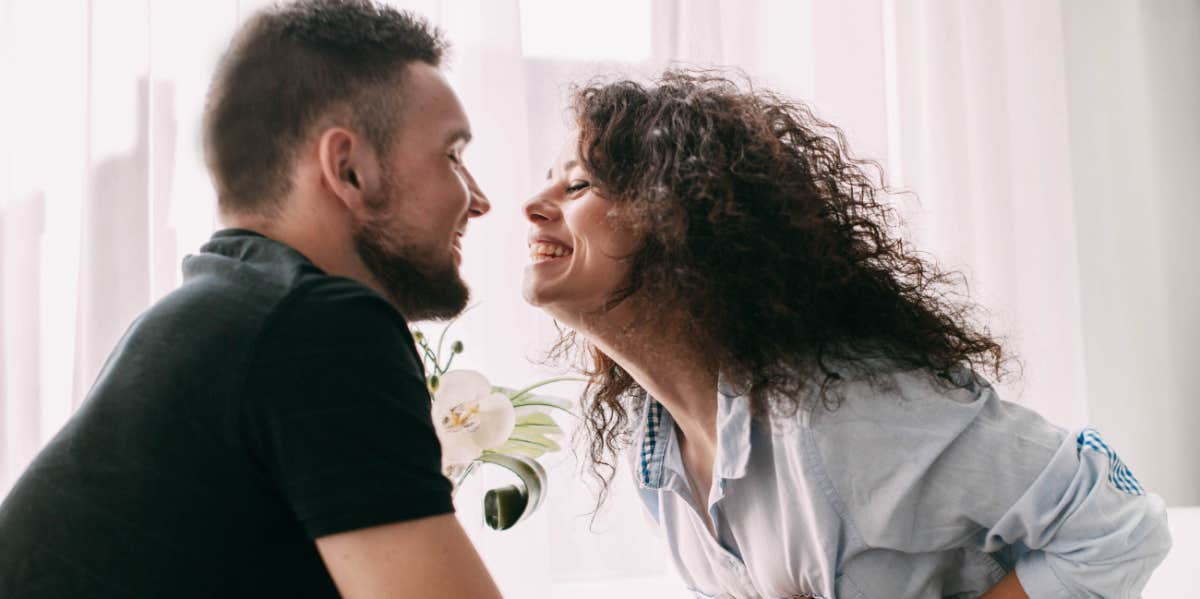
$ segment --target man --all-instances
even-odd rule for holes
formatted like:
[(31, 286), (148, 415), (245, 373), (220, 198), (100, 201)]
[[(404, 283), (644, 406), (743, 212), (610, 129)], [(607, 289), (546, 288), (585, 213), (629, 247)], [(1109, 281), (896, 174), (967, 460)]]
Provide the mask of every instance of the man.
[(464, 308), (469, 294), (457, 271), (466, 223), (491, 208), (461, 160), (471, 129), (459, 101), (437, 67), (446, 45), (424, 20), (361, 0), (308, 0), (257, 14), (241, 28), (216, 71), (205, 111), (205, 149), (225, 228), (184, 264), (184, 285), (142, 314), (115, 349), (82, 407), (30, 466), (0, 507), (0, 596), (26, 599), (112, 597), (499, 597), (499, 593), (454, 516), (420, 364), (405, 320), (452, 316)]

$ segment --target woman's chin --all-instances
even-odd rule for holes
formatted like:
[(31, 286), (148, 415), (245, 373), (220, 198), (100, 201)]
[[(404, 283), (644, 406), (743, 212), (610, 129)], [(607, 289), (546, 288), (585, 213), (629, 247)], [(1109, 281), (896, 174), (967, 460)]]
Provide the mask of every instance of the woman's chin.
[(522, 296), (526, 303), (534, 307), (544, 309), (548, 309), (551, 296), (550, 291), (545, 283), (539, 280), (536, 276), (529, 273), (527, 268), (522, 285)]
[(554, 289), (547, 285), (538, 286), (527, 279), (522, 289), (522, 295), (527, 304), (538, 309), (551, 318), (563, 323), (576, 321), (574, 317), (579, 311), (572, 301), (558, 289)]
[(562, 267), (566, 265), (566, 260), (560, 259), (531, 262), (525, 266), (523, 274), (522, 292), (527, 302), (536, 307), (544, 307), (556, 294), (555, 290), (567, 274)]

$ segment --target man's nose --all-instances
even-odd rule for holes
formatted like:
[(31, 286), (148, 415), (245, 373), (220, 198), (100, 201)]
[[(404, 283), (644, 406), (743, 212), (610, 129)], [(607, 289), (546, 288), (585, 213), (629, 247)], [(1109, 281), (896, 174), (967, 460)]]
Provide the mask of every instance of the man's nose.
[(491, 205), (486, 195), (480, 188), (470, 172), (465, 169), (463, 171), (465, 177), (470, 197), (469, 204), (469, 212), (472, 217), (478, 217), (483, 215), (490, 211)]

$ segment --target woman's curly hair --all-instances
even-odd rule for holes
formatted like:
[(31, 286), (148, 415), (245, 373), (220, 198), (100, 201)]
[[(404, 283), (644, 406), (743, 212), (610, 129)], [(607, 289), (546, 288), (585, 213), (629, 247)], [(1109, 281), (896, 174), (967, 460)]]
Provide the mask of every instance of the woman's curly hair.
[[(721, 369), (723, 379), (747, 393), (755, 416), (776, 410), (794, 410), (804, 398), (816, 395), (832, 408), (838, 403), (835, 388), (847, 370), (885, 360), (938, 374), (962, 366), (1003, 378), (1009, 356), (986, 329), (972, 323), (975, 307), (956, 291), (962, 278), (914, 252), (893, 233), (900, 220), (881, 197), (886, 194), (879, 165), (850, 156), (842, 131), (814, 116), (808, 106), (762, 89), (742, 89), (720, 71), (669, 70), (647, 86), (630, 80), (590, 83), (574, 90), (572, 108), (579, 130), (578, 155), (601, 195), (613, 201), (613, 224), (636, 231), (644, 241), (631, 260), (631, 278), (609, 307), (636, 293), (669, 310)], [(589, 383), (583, 398), (585, 416), (582, 430), (603, 500), (614, 472), (616, 454), (627, 444), (646, 392), (612, 359), (564, 329), (552, 355), (560, 357), (581, 350)], [(879, 174), (878, 186), (868, 173)]]

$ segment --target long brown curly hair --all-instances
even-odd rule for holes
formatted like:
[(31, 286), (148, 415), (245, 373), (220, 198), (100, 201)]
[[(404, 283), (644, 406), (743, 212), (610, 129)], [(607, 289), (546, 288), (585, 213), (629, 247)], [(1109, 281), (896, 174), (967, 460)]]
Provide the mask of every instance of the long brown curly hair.
[[(720, 71), (670, 69), (648, 85), (629, 80), (590, 83), (574, 89), (571, 108), (579, 130), (578, 155), (599, 193), (613, 202), (613, 223), (637, 232), (644, 242), (631, 257), (631, 278), (609, 303), (609, 308), (636, 293), (660, 307), (680, 321), (691, 323), (687, 334), (719, 365), (724, 379), (748, 394), (753, 414), (795, 409), (805, 398), (818, 397), (832, 409), (837, 405), (837, 383), (856, 366), (869, 377), (870, 365), (885, 360), (938, 374), (960, 366), (1001, 379), (1007, 373), (1008, 352), (975, 318), (977, 309), (959, 290), (964, 280), (958, 273), (946, 272), (898, 239), (899, 217), (884, 200), (887, 194), (879, 165), (852, 157), (841, 130), (817, 118), (807, 105), (746, 84), (744, 89)], [(628, 442), (646, 393), (618, 363), (565, 328), (551, 356), (579, 356), (589, 383), (584, 393), (584, 443), (590, 453), (592, 471), (601, 484), (598, 505), (604, 501), (618, 454)]]

